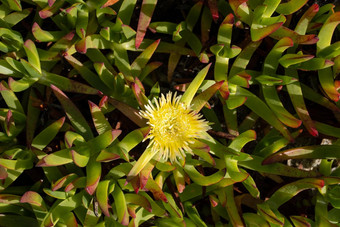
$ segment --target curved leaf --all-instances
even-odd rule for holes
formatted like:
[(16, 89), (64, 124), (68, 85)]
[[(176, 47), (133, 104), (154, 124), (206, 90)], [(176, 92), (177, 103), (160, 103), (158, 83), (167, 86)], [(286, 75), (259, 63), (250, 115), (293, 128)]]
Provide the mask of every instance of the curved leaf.
[(319, 158), (324, 159), (330, 158), (329, 159), (335, 158), (333, 159), (339, 159), (340, 157), (340, 153), (336, 151), (340, 150), (340, 146), (336, 145), (316, 145), (312, 146), (309, 146), (294, 148), (278, 152), (271, 155), (262, 161), (264, 165), (273, 163), (278, 162), (289, 159), (315, 159)]
[(45, 148), (54, 138), (57, 134), (62, 126), (63, 126), (65, 119), (65, 117), (63, 117), (53, 123), (47, 127), (36, 136), (34, 138), (32, 142), (32, 147), (34, 147), (41, 150)]
[(54, 93), (62, 105), (66, 113), (66, 114), (74, 128), (87, 140), (93, 138), (93, 135), (91, 130), (87, 122), (80, 111), (79, 110), (76, 106), (60, 89), (53, 85), (51, 85), (51, 87)]
[(225, 170), (220, 170), (217, 172), (209, 176), (204, 176), (199, 173), (194, 166), (187, 163), (186, 163), (184, 167), (185, 172), (188, 174), (191, 180), (199, 185), (203, 186), (207, 186), (218, 183), (220, 181), (224, 178), (225, 172)]

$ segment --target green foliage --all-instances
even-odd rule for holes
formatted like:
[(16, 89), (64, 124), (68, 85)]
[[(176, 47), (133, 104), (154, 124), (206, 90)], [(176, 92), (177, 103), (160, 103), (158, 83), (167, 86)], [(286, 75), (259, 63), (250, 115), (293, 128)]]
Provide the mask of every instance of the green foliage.
[[(340, 14), (333, 4), (313, 4), (305, 0), (218, 0), (200, 1), (114, 0), (0, 0), (0, 226), (263, 226), (340, 226), (340, 81), (340, 51), (339, 32)], [(148, 137), (154, 126), (139, 111), (150, 113), (157, 109), (168, 90), (176, 91), (179, 104), (189, 109), (192, 116), (203, 115), (197, 122), (209, 121), (209, 131), (199, 131), (182, 152), (165, 145), (164, 151), (185, 153), (185, 159), (174, 161), (162, 158), (162, 152), (154, 152)], [(165, 122), (165, 131), (178, 127)], [(170, 141), (164, 134), (159, 136), (162, 141)], [(184, 130), (175, 134), (183, 135), (190, 133)], [(187, 121), (185, 129), (189, 128), (193, 121)]]

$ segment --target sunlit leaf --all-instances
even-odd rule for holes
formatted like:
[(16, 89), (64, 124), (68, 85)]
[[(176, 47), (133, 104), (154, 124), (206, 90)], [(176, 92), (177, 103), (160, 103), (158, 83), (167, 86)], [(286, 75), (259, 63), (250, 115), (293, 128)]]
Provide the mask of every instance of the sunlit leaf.
[(151, 20), (152, 15), (157, 3), (157, 0), (143, 0), (142, 7), (141, 5), (141, 10), (139, 18), (138, 23), (136, 38), (136, 45), (135, 43), (136, 49), (138, 49), (144, 37)]

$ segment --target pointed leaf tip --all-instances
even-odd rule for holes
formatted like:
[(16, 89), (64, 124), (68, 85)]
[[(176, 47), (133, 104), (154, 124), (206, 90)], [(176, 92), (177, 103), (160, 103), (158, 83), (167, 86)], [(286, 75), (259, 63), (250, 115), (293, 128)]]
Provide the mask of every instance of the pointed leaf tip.
[(86, 192), (90, 195), (93, 195), (96, 190), (98, 184), (100, 179), (100, 176), (93, 184), (88, 186), (85, 188)]
[(91, 101), (89, 100), (88, 99), (88, 103), (90, 107), (90, 109), (97, 107), (97, 105)]
[(315, 137), (318, 137), (319, 135), (319, 134), (316, 128), (312, 127), (313, 128), (309, 128), (308, 130), (311, 135)]
[(43, 200), (41, 196), (36, 192), (32, 191), (28, 191), (21, 197), (20, 202), (21, 203), (29, 203), (29, 204), (41, 207), (43, 202)]
[(48, 3), (49, 7), (52, 7), (56, 0), (48, 0)]
[(75, 48), (77, 51), (78, 52), (82, 54), (86, 54), (87, 50), (86, 39), (85, 37), (79, 41), (75, 44)]
[(113, 141), (121, 134), (122, 130), (117, 129), (113, 129), (111, 132), (112, 137), (112, 141)]
[(138, 49), (143, 40), (148, 27), (149, 27), (150, 21), (157, 3), (157, 0), (143, 0), (139, 17), (137, 30), (135, 42), (135, 48)]
[(40, 160), (39, 160), (37, 164), (36, 163), (36, 167), (47, 167), (48, 166), (45, 161), (44, 158)]

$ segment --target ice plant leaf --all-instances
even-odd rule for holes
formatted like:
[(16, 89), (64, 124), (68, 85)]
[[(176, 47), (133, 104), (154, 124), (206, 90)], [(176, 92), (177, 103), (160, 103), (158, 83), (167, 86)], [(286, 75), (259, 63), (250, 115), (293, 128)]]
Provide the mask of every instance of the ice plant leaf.
[(253, 42), (249, 43), (242, 51), (235, 60), (230, 70), (230, 71), (229, 75), (231, 76), (230, 79), (231, 81), (231, 78), (245, 70), (253, 54), (257, 48), (258, 48), (262, 41), (260, 40), (261, 41)]
[(61, 218), (66, 225), (72, 227), (77, 227), (78, 225), (77, 220), (73, 212), (67, 212), (69, 213), (65, 213)]
[(266, 219), (269, 223), (280, 226), (284, 226), (284, 221), (285, 223), (284, 217), (275, 209), (271, 209), (271, 207), (267, 204), (269, 203), (264, 203), (260, 204), (257, 204), (258, 211), (260, 215)]
[[(273, 111), (280, 121), (290, 127), (298, 128), (301, 124), (301, 120), (297, 119), (285, 109), (282, 103), (279, 98), (278, 94), (274, 86), (262, 85), (263, 94), (266, 101), (268, 105)], [(284, 51), (288, 48), (293, 46), (293, 42), (291, 38), (285, 37), (278, 41), (271, 51), (270, 51), (265, 60), (264, 64), (263, 73), (267, 75), (272, 75), (276, 74), (277, 68), (279, 64), (279, 59)]]
[(85, 188), (86, 184), (86, 177), (80, 177), (67, 184), (65, 188), (65, 192), (68, 192), (72, 190), (73, 189), (81, 188)]
[[(302, 87), (300, 83), (301, 82), (296, 82), (287, 85), (287, 89), (290, 96), (290, 98), (295, 109), (299, 117), (302, 121), (302, 122), (312, 136), (318, 136), (318, 132), (315, 127), (315, 125), (313, 121), (310, 116), (305, 104), (304, 97), (305, 95), (307, 98), (311, 95), (306, 95), (304, 90), (303, 94), (302, 91)], [(297, 70), (293, 68), (286, 68), (285, 71), (287, 75), (290, 75), (298, 79), (299, 77)], [(319, 98), (315, 98), (312, 100), (319, 100)]]
[(287, 129), (276, 117), (273, 112), (269, 109), (267, 105), (263, 102), (256, 96), (247, 90), (240, 87), (236, 87), (236, 93), (233, 86), (232, 90), (234, 91), (232, 93), (236, 95), (246, 96), (247, 98), (245, 105), (255, 112), (258, 115), (268, 122), (279, 131), (283, 134), (282, 135), (289, 140), (292, 140), (290, 133)]
[(231, 41), (232, 31), (234, 21), (234, 17), (233, 14), (228, 14), (220, 26), (217, 38), (218, 44), (216, 45), (211, 46), (211, 50), (216, 56), (216, 60), (214, 68), (214, 76), (216, 81), (220, 81), (222, 80), (227, 81), (228, 70), (229, 58), (233, 57), (235, 56), (227, 56), (228, 50), (231, 50), (230, 45)]
[(115, 107), (131, 120), (137, 125), (141, 127), (145, 127), (146, 125), (146, 120), (141, 117), (138, 113), (138, 110), (125, 103), (112, 98), (108, 98), (109, 103), (113, 105)]
[(269, 223), (261, 216), (257, 214), (253, 213), (245, 213), (243, 214), (243, 218), (244, 220), (246, 225), (257, 227), (270, 227)]
[(161, 62), (152, 62), (148, 64), (142, 69), (142, 70), (139, 76), (140, 81), (142, 81), (152, 72), (158, 68), (164, 63)]
[(293, 65), (298, 64), (309, 60), (315, 57), (312, 55), (294, 54), (287, 54), (283, 56), (279, 59), (279, 63), (284, 67), (287, 68)]
[(127, 193), (125, 193), (125, 199), (127, 203), (132, 203), (137, 205), (142, 206), (142, 207), (150, 212), (152, 212), (152, 207), (150, 202), (143, 196), (139, 194)]
[(302, 226), (311, 227), (314, 223), (313, 221), (305, 217), (301, 216), (290, 216), (290, 218), (292, 222), (295, 226)]
[(37, 192), (32, 191), (28, 191), (21, 197), (20, 202), (23, 203), (28, 203), (34, 206), (41, 207), (43, 210), (46, 209), (45, 206), (43, 199)]
[(93, 135), (89, 126), (87, 122), (79, 110), (75, 105), (60, 89), (53, 85), (51, 85), (51, 87), (54, 93), (58, 99), (61, 103), (65, 111), (67, 116), (70, 120), (72, 125), (74, 126), (76, 130), (78, 130), (85, 139), (90, 139), (94, 136)]
[(66, 213), (71, 211), (81, 206), (82, 202), (82, 199), (84, 195), (84, 190), (82, 190), (82, 191), (61, 201), (60, 203), (58, 200), (57, 204), (59, 205), (54, 206), (50, 209), (48, 214), (44, 217), (44, 224), (45, 226), (50, 225), (53, 223), (53, 220), (56, 221)]
[(219, 90), (224, 82), (225, 81), (220, 81), (211, 86), (207, 89), (195, 97), (192, 101), (192, 110), (199, 112), (213, 95)]
[(73, 159), (74, 164), (80, 167), (85, 167), (87, 164), (90, 158), (90, 147), (85, 146), (81, 146), (81, 147), (73, 149), (70, 152), (72, 156), (72, 161)]
[(185, 210), (190, 219), (198, 226), (207, 227), (207, 226), (203, 220), (201, 218), (197, 210), (194, 205), (190, 202), (185, 202), (184, 205)]
[(295, 28), (295, 31), (300, 34), (302, 35), (305, 34), (308, 28), (309, 23), (310, 23), (314, 16), (318, 13), (319, 9), (318, 3), (317, 5), (316, 3), (311, 6), (310, 7), (303, 15), (300, 19)]
[(118, 13), (117, 18), (120, 18), (123, 23), (123, 24), (128, 25), (130, 24), (131, 17), (133, 13), (135, 6), (137, 0), (126, 0), (128, 1), (123, 1), (123, 2), (120, 8)]
[(154, 99), (155, 104), (149, 103), (149, 105), (145, 106), (145, 111), (141, 111), (140, 113), (143, 118), (148, 119), (148, 123), (150, 126), (150, 131), (146, 139), (150, 139), (150, 143), (147, 147), (151, 149), (151, 153), (160, 155), (165, 160), (170, 159), (171, 163), (179, 160), (184, 160), (187, 152), (191, 152), (190, 144), (194, 143), (196, 139), (203, 138), (202, 133), (210, 129), (206, 121), (202, 120), (200, 115), (191, 109), (192, 108), (185, 103), (181, 103), (181, 96), (172, 95), (170, 91), (166, 96), (162, 95), (159, 100)]
[(110, 94), (111, 91), (110, 90), (98, 77), (98, 76), (82, 64), (82, 63), (72, 56), (68, 55), (65, 55), (64, 57), (80, 74), (90, 85), (99, 90), (105, 94)]
[(75, 44), (75, 48), (77, 51), (78, 52), (82, 54), (86, 54), (87, 51), (86, 38), (84, 38), (80, 40)]
[[(274, 137), (264, 138), (260, 143), (264, 142), (262, 143), (266, 145), (264, 146), (257, 146), (253, 153), (254, 154), (264, 157), (268, 157), (267, 156), (276, 152), (288, 145), (289, 141), (285, 138), (280, 137), (282, 136), (276, 137), (277, 136)], [(303, 130), (301, 129), (297, 131), (292, 133), (292, 135), (294, 139), (298, 136), (300, 135)], [(260, 147), (259, 148), (259, 149), (256, 148)]]
[(125, 196), (121, 188), (117, 185), (116, 185), (113, 192), (112, 191), (112, 195), (115, 201), (116, 212), (118, 219), (118, 220), (121, 224), (126, 225), (128, 224), (129, 219), (126, 202)]
[[(255, 181), (254, 180), (249, 174), (246, 179), (243, 181), (242, 182), (242, 183), (249, 192), (254, 198), (259, 198), (260, 196), (260, 192), (257, 186)], [(245, 173), (245, 170), (241, 169), (241, 172)]]
[(98, 203), (102, 211), (105, 215), (109, 217), (110, 215), (109, 211), (108, 198), (108, 190), (110, 182), (110, 180), (104, 180), (99, 183), (96, 192), (96, 197), (98, 201)]
[(54, 182), (51, 186), (52, 190), (55, 191), (67, 185), (73, 181), (74, 180), (78, 178), (78, 176), (76, 174), (72, 173), (70, 174), (69, 174), (65, 176)]
[(277, 12), (284, 15), (288, 15), (293, 13), (297, 11), (302, 7), (309, 1), (307, 0), (289, 0), (291, 1), (281, 3), (276, 9), (276, 13)]
[(102, 134), (107, 131), (110, 130), (112, 130), (112, 128), (99, 107), (97, 105), (90, 101), (88, 101), (89, 104), (92, 117), (95, 127), (98, 133), (98, 134)]
[(41, 76), (41, 73), (28, 62), (23, 59), (22, 58), (20, 62), (21, 64), (20, 66), (24, 68), (24, 70), (20, 72), (24, 74), (24, 75), (21, 79), (16, 81), (12, 78), (10, 77), (8, 80), (8, 84), (11, 89), (15, 92), (17, 92), (25, 90), (36, 82), (38, 81)]
[(156, 200), (162, 200), (164, 202), (168, 202), (167, 197), (166, 198), (165, 194), (157, 183), (151, 178), (150, 177), (145, 187), (147, 190), (151, 191)]
[(318, 70), (318, 75), (320, 82), (321, 85), (323, 89), (329, 98), (335, 102), (339, 101), (340, 97), (340, 93), (339, 92), (335, 86), (335, 83), (333, 77), (332, 69), (330, 68), (326, 68), (324, 69)]
[(328, 135), (333, 137), (338, 138), (340, 137), (340, 128), (336, 127), (326, 124), (320, 122), (316, 122), (315, 120), (315, 125), (318, 131), (323, 134)]
[[(32, 159), (31, 155), (24, 156), (23, 158), (19, 158), (21, 154), (21, 156), (23, 156), (23, 152), (25, 152), (20, 149), (12, 149), (7, 151), (7, 155), (9, 155), (13, 152), (17, 153), (19, 157), (15, 159), (1, 158), (0, 159), (0, 165), (5, 168), (9, 170), (14, 170), (23, 171), (23, 170), (31, 168), (33, 163), (32, 164)], [(7, 172), (9, 173), (8, 170)]]
[(131, 72), (134, 77), (139, 77), (142, 70), (146, 65), (149, 60), (150, 59), (157, 48), (160, 42), (160, 39), (158, 39), (144, 50), (134, 61), (131, 65)]
[(195, 144), (192, 145), (192, 152), (196, 155), (200, 157), (204, 160), (211, 164), (211, 165), (215, 166), (216, 163), (215, 162), (214, 158), (209, 154), (210, 150), (210, 147), (206, 144), (200, 141), (196, 141)]
[[(259, 5), (254, 11), (254, 15), (253, 20), (251, 26), (251, 35), (252, 41), (258, 41), (273, 33), (281, 27), (285, 20), (285, 17), (281, 15), (277, 19), (273, 21), (271, 20), (275, 18), (267, 18), (262, 14), (266, 11), (267, 7), (266, 5)], [(268, 24), (267, 24), (266, 20), (268, 20), (272, 23)]]
[(279, 100), (277, 92), (274, 87), (269, 87), (271, 86), (264, 85), (263, 87), (263, 91), (266, 101), (267, 102), (269, 106), (276, 115), (279, 120), (286, 125), (290, 127), (297, 128), (301, 125), (302, 121), (296, 118), (291, 114), (284, 108), (282, 103)]
[(317, 43), (319, 39), (316, 35), (312, 34), (308, 35), (301, 35), (298, 33), (284, 26), (281, 26), (281, 27), (269, 36), (273, 38), (279, 40), (285, 37), (290, 37), (293, 41), (295, 44), (308, 45)]
[(142, 7), (141, 5), (141, 10), (139, 18), (138, 23), (136, 38), (136, 44), (135, 42), (136, 49), (138, 49), (144, 37), (151, 20), (152, 15), (157, 3), (157, 0), (143, 0)]
[(335, 64), (331, 61), (323, 58), (314, 58), (295, 66), (299, 69), (308, 71), (324, 69), (334, 65)]
[(127, 176), (127, 181), (132, 179), (132, 177), (136, 176), (147, 164), (147, 163), (157, 154), (150, 149), (152, 148), (147, 148), (139, 158), (137, 162), (135, 163), (133, 167), (130, 171)]
[(0, 86), (0, 92), (4, 100), (9, 108), (15, 110), (24, 114), (24, 111), (22, 106), (20, 102), (13, 91), (9, 89), (7, 84), (5, 81), (1, 81)]
[(57, 166), (62, 165), (73, 162), (70, 151), (71, 149), (67, 148), (69, 149), (63, 149), (53, 153), (46, 156), (38, 162), (36, 166), (41, 167)]
[(340, 22), (340, 12), (336, 12), (332, 14), (329, 17), (325, 22), (320, 30), (319, 35), (320, 40), (319, 41), (317, 44), (317, 52), (319, 52), (330, 45), (331, 44), (332, 36), (336, 28)]
[(176, 204), (173, 198), (169, 193), (165, 193), (166, 197), (168, 202), (163, 202), (163, 205), (166, 209), (171, 215), (172, 216), (181, 219), (183, 219), (183, 215), (181, 211)]
[(143, 189), (147, 183), (147, 182), (154, 167), (156, 163), (156, 161), (154, 160), (150, 160), (150, 162), (141, 170), (139, 179), (140, 185), (140, 189)]
[(33, 41), (29, 39), (24, 44), (24, 48), (27, 55), (28, 61), (33, 67), (35, 67), (41, 74), (41, 69), (39, 55), (36, 47)]
[(105, 84), (108, 87), (113, 90), (114, 88), (115, 90), (114, 86), (116, 81), (115, 82), (114, 74), (112, 74), (112, 72), (107, 69), (105, 63), (101, 62), (95, 62), (94, 65), (94, 67), (100, 78)]
[(156, 33), (156, 32), (166, 34), (173, 34), (176, 30), (177, 24), (169, 22), (152, 22), (154, 23), (150, 23), (148, 28), (153, 32)]
[(85, 5), (87, 4), (81, 4), (77, 9), (77, 15), (76, 28), (76, 32), (78, 36), (82, 39), (85, 38), (88, 25), (89, 14), (88, 9), (89, 8)]
[(124, 159), (128, 159), (127, 158), (121, 157), (121, 153), (119, 151), (115, 152), (111, 151), (113, 150), (109, 148), (107, 149), (105, 149), (100, 152), (96, 159), (96, 161), (101, 162), (106, 162), (115, 160), (120, 158)]
[(204, 176), (198, 172), (194, 166), (189, 164), (186, 164), (184, 167), (185, 172), (189, 175), (190, 179), (196, 183), (197, 184), (203, 186), (207, 186), (215, 184), (222, 180), (225, 174), (225, 170), (220, 170), (217, 172), (209, 176)]
[(240, 161), (239, 160), (238, 165), (248, 169), (255, 170), (259, 172), (267, 173), (272, 174), (284, 176), (297, 177), (301, 178), (310, 177), (315, 177), (320, 176), (320, 173), (313, 171), (306, 171), (295, 168), (279, 163), (274, 163), (270, 165), (264, 165), (262, 164), (263, 160), (263, 158), (258, 156), (252, 155), (253, 160)]
[(0, 180), (5, 180), (8, 176), (8, 174), (6, 170), (3, 166), (0, 166)]
[[(336, 28), (340, 22), (340, 12), (337, 12), (333, 14), (329, 16), (329, 17), (323, 25), (319, 33), (320, 40), (317, 44), (317, 53), (318, 53), (331, 44), (332, 37), (334, 32)], [(318, 72), (319, 79), (322, 87), (326, 93), (333, 101), (337, 102), (340, 98), (340, 94), (334, 84), (334, 80), (333, 76), (332, 69), (328, 68), (320, 70)]]
[(1, 2), (5, 2), (6, 6), (8, 3), (9, 8), (15, 11), (22, 11), (22, 8), (20, 0), (6, 0)]
[(309, 146), (294, 148), (282, 151), (275, 153), (263, 160), (263, 164), (269, 164), (289, 159), (296, 159), (321, 158), (338, 159), (340, 156), (339, 152), (335, 152), (340, 148), (338, 145), (330, 145), (324, 146), (320, 145), (317, 145), (313, 146)]
[(182, 168), (177, 168), (173, 170), (173, 174), (177, 189), (179, 193), (182, 193), (185, 188), (185, 174)]
[(65, 134), (64, 139), (66, 148), (70, 148), (74, 145), (79, 145), (83, 143), (84, 141), (85, 143), (85, 139), (80, 135), (79, 134), (72, 131), (67, 131)]
[(62, 90), (63, 91), (68, 92), (72, 92), (86, 94), (90, 94), (95, 95), (93, 94), (98, 94), (98, 90), (88, 85), (70, 79), (66, 77), (62, 76), (42, 70), (42, 75), (38, 81), (39, 84), (42, 84), (46, 86), (50, 86), (52, 84), (56, 86)]
[(50, 189), (46, 188), (43, 188), (44, 193), (51, 197), (58, 199), (59, 199), (63, 200), (67, 198), (67, 193), (63, 191), (54, 191)]
[(87, 192), (91, 195), (94, 193), (99, 183), (99, 182), (101, 175), (101, 163), (94, 160), (90, 160), (88, 164), (86, 166), (86, 171), (87, 175), (86, 180), (86, 186), (85, 188)]
[(253, 17), (253, 12), (249, 7), (247, 3), (247, 1), (241, 0), (232, 0), (230, 1), (229, 2), (230, 6), (234, 12), (237, 17), (241, 19), (240, 20), (248, 24), (249, 26), (251, 23), (251, 21)]
[[(96, 67), (95, 65), (98, 64), (101, 66), (98, 67), (103, 67), (103, 68), (99, 70), (95, 68), (97, 72), (102, 70), (106, 68), (109, 72), (115, 76), (118, 74), (115, 70), (114, 68), (109, 61), (109, 59), (98, 49), (90, 48), (92, 49), (88, 49), (86, 55), (88, 57), (94, 62), (94, 65)], [(104, 64), (103, 66), (100, 65)]]
[[(36, 94), (32, 88), (29, 93), (29, 97), (27, 111), (27, 118), (29, 118), (31, 120), (26, 122), (26, 140), (27, 144), (31, 144), (32, 140), (33, 140), (35, 128), (36, 128), (40, 112), (40, 109), (33, 107), (33, 99), (37, 98), (36, 95)], [(6, 97), (5, 100), (6, 102)], [(15, 100), (14, 98), (13, 100)]]
[(180, 101), (185, 105), (190, 105), (194, 96), (204, 79), (208, 72), (211, 65), (211, 63), (209, 64), (199, 72), (195, 78), (191, 83), (184, 94), (182, 96)]
[(53, 123), (46, 128), (35, 137), (32, 142), (32, 146), (36, 148), (41, 150), (47, 146), (54, 138), (59, 131), (59, 130), (62, 126), (64, 124), (65, 118), (66, 117), (62, 117), (62, 118)]
[(278, 209), (282, 204), (286, 202), (298, 193), (304, 190), (311, 188), (317, 188), (321, 189), (325, 185), (325, 181), (322, 179), (316, 179), (311, 178), (309, 179), (302, 179), (292, 183), (286, 185), (282, 187), (278, 190), (266, 201), (270, 206), (270, 207), (274, 209)]
[(49, 31), (42, 30), (38, 23), (35, 22), (32, 27), (32, 32), (35, 39), (41, 42), (47, 42), (56, 41), (62, 38), (66, 33), (62, 31), (53, 31), (49, 32)]

